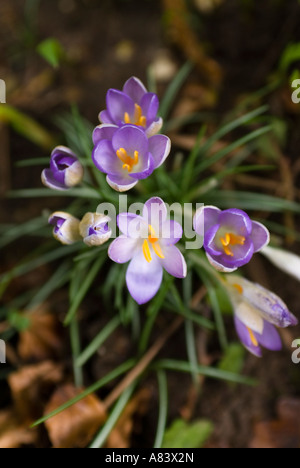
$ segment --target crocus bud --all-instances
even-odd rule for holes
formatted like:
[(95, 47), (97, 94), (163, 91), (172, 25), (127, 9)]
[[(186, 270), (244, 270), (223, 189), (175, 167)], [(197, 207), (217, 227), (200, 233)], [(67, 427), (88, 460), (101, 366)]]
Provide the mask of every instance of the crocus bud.
[(284, 272), (300, 281), (300, 257), (294, 253), (281, 249), (270, 247), (269, 246), (264, 248), (261, 252), (266, 258), (278, 268)]
[(261, 347), (274, 351), (280, 350), (282, 346), (280, 336), (276, 328), (285, 328), (289, 326), (296, 326), (298, 322), (297, 318), (289, 311), (287, 306), (277, 295), (258, 284), (253, 283), (241, 277), (234, 275), (227, 275), (226, 282), (234, 310), (234, 319), (237, 333), (241, 341), (250, 352), (258, 357), (262, 357), (262, 352)]
[(95, 246), (100, 246), (109, 240), (112, 234), (112, 232), (108, 224), (112, 220), (108, 217), (103, 214), (93, 213), (87, 213), (83, 218), (80, 224), (79, 230), (85, 244), (90, 247)]
[(42, 173), (42, 181), (44, 185), (52, 189), (59, 190), (67, 190), (77, 185), (83, 180), (84, 170), (76, 155), (68, 148), (63, 146), (59, 146), (54, 149), (51, 155), (50, 165), (50, 169), (45, 169)]
[(49, 220), (49, 224), (54, 226), (53, 234), (56, 239), (63, 244), (70, 245), (76, 242), (82, 240), (79, 231), (79, 226), (80, 222), (78, 219), (67, 213), (61, 212), (55, 212), (50, 216)]

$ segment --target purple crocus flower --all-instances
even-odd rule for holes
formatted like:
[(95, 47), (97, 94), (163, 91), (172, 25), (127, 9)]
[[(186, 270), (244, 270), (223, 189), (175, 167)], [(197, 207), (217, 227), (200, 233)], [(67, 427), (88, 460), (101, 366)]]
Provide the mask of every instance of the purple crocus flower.
[(145, 203), (142, 216), (138, 216), (131, 213), (123, 213), (118, 216), (118, 227), (123, 234), (113, 241), (108, 252), (109, 256), (114, 262), (122, 264), (126, 263), (130, 261), (126, 276), (127, 286), (131, 295), (139, 305), (144, 304), (153, 298), (159, 290), (163, 276), (163, 269), (176, 278), (185, 278), (187, 273), (187, 268), (185, 260), (179, 249), (174, 245), (181, 239), (183, 232), (180, 224), (169, 219), (166, 206), (160, 198), (152, 198)]
[(161, 135), (156, 135), (148, 139), (144, 131), (139, 127), (132, 125), (126, 125), (120, 128), (115, 127), (111, 125), (107, 125), (96, 128), (93, 137), (95, 146), (92, 154), (92, 158), (95, 165), (99, 170), (107, 175), (107, 183), (114, 189), (120, 192), (126, 191), (134, 187), (140, 179), (144, 179), (151, 175), (153, 171), (163, 163), (169, 154), (171, 146), (170, 140), (167, 136)]
[(235, 317), (234, 317), (237, 333), (244, 346), (253, 354), (259, 357), (262, 356), (261, 346), (272, 351), (279, 351), (282, 347), (281, 339), (276, 327), (281, 328), (285, 328), (291, 326), (296, 326), (298, 322), (297, 318), (289, 311), (286, 305), (278, 296), (259, 285), (235, 275), (228, 275), (227, 280), (230, 292), (230, 296), (234, 309)]
[(87, 213), (83, 218), (80, 224), (79, 229), (81, 235), (83, 239), (84, 243), (90, 247), (95, 246), (101, 246), (111, 238), (112, 232), (108, 224), (112, 220), (108, 217), (103, 214), (93, 213)]
[(49, 220), (49, 224), (54, 226), (53, 234), (54, 238), (63, 244), (70, 245), (78, 241), (82, 240), (79, 231), (79, 226), (80, 222), (78, 219), (67, 213), (61, 212), (55, 212), (50, 216)]
[(251, 220), (247, 214), (243, 211), (238, 209), (230, 209), (223, 211), (213, 206), (208, 206), (198, 210), (194, 218), (194, 229), (200, 235), (204, 233), (204, 246), (209, 262), (219, 271), (226, 273), (232, 272), (250, 261), (254, 253), (258, 252), (269, 243), (270, 237), (268, 230), (261, 224)]
[(63, 146), (59, 146), (54, 149), (51, 155), (50, 165), (50, 169), (45, 169), (42, 173), (42, 181), (44, 185), (52, 189), (59, 190), (67, 190), (77, 185), (82, 181), (84, 173), (83, 168), (76, 155), (68, 148)]
[(112, 124), (119, 127), (125, 124), (132, 124), (141, 127), (146, 133), (149, 138), (158, 133), (162, 126), (163, 122), (161, 118), (157, 117), (159, 106), (159, 101), (157, 95), (153, 93), (149, 93), (141, 81), (135, 77), (131, 77), (125, 84), (122, 91), (114, 89), (110, 89), (107, 93), (106, 99), (107, 109), (101, 112), (99, 116), (100, 121), (104, 124)]

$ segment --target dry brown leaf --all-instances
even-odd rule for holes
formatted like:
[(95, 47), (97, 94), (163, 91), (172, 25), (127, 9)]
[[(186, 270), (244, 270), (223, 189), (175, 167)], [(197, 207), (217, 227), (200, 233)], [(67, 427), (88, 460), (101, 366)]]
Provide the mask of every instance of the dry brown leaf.
[[(84, 448), (89, 444), (98, 430), (105, 421), (106, 417), (105, 407), (97, 397), (92, 394), (82, 400), (61, 413), (46, 421), (45, 425), (54, 448)], [(76, 389), (72, 384), (67, 384), (57, 389), (45, 409), (45, 414), (47, 414), (81, 393), (83, 389)]]
[(30, 429), (28, 426), (21, 423), (18, 418), (15, 414), (13, 410), (9, 410), (0, 412), (0, 448), (4, 449), (17, 448), (22, 446), (31, 445), (35, 443), (37, 436), (37, 431), (34, 429)]
[(134, 419), (137, 415), (141, 416), (147, 412), (149, 402), (151, 395), (149, 390), (144, 388), (133, 397), (126, 407), (123, 413), (115, 427), (111, 432), (106, 444), (108, 448), (113, 448), (117, 449), (126, 448), (130, 448), (130, 441), (134, 426)]
[(277, 420), (257, 423), (254, 428), (254, 437), (250, 444), (250, 448), (300, 448), (300, 400), (292, 398), (281, 398), (278, 403), (277, 410), (279, 418)]
[(41, 361), (46, 359), (50, 359), (59, 356), (62, 350), (63, 345), (60, 324), (55, 316), (49, 313), (42, 313), (42, 309), (38, 309), (38, 310), (29, 315), (30, 324), (29, 328), (20, 333), (20, 338), (18, 348), (18, 352), (20, 356), (24, 361), (33, 360)]
[(19, 416), (25, 421), (32, 422), (42, 414), (45, 402), (49, 397), (53, 390), (54, 386), (62, 380), (63, 376), (63, 371), (61, 366), (50, 361), (46, 361), (42, 363), (30, 366), (26, 366), (10, 375), (8, 380), (16, 410)]

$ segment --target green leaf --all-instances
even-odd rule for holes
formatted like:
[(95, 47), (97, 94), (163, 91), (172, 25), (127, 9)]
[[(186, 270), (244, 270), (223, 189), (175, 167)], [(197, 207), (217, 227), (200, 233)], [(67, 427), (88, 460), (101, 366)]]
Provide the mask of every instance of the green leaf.
[(166, 424), (167, 419), (168, 407), (168, 388), (166, 375), (164, 371), (159, 371), (157, 372), (159, 391), (159, 415), (158, 420), (157, 431), (154, 444), (154, 448), (161, 448), (163, 442)]
[(298, 203), (275, 197), (258, 193), (238, 191), (230, 191), (216, 190), (203, 197), (203, 203), (220, 207), (221, 208), (230, 208), (234, 207), (246, 210), (255, 210), (271, 212), (276, 212), (291, 211), (296, 213), (300, 213), (300, 204)]
[(117, 402), (114, 408), (105, 424), (89, 448), (101, 448), (117, 422), (126, 406), (130, 399), (134, 391), (136, 384), (134, 383), (125, 390)]
[(34, 143), (39, 146), (47, 150), (51, 149), (55, 146), (56, 142), (52, 135), (46, 130), (37, 122), (23, 113), (19, 111), (13, 107), (6, 104), (1, 106), (0, 107), (0, 121), (10, 124), (13, 129), (18, 133)]
[(65, 53), (63, 48), (61, 44), (57, 39), (53, 38), (49, 38), (41, 42), (37, 47), (37, 51), (49, 64), (55, 68), (57, 68), (65, 56)]
[(191, 72), (193, 68), (193, 64), (187, 62), (177, 74), (176, 76), (169, 86), (161, 102), (159, 114), (160, 113), (161, 118), (166, 119), (170, 111), (178, 93)]
[(76, 292), (73, 297), (71, 296), (71, 304), (68, 313), (64, 322), (65, 326), (69, 324), (76, 313), (80, 305), (87, 293), (95, 279), (99, 271), (106, 260), (106, 255), (102, 255), (97, 259), (93, 265), (86, 274), (84, 279), (80, 286), (75, 289)]
[(11, 326), (19, 331), (19, 332), (24, 331), (28, 329), (30, 325), (30, 319), (23, 314), (20, 313), (14, 310), (11, 310), (8, 315), (8, 320)]
[(283, 53), (282, 54), (279, 66), (279, 70), (283, 73), (286, 73), (291, 65), (296, 62), (300, 61), (300, 42), (296, 43), (291, 43), (287, 45)]
[(196, 421), (192, 423), (188, 423), (181, 419), (176, 419), (168, 429), (165, 434), (162, 446), (162, 448), (169, 449), (178, 449), (201, 448), (203, 447), (212, 434), (214, 429), (213, 423), (207, 420), (202, 420)]
[(231, 372), (238, 374), (241, 373), (244, 366), (245, 354), (245, 350), (243, 346), (239, 343), (231, 343), (228, 347), (222, 360), (219, 362), (218, 367), (221, 370)]
[[(252, 386), (257, 386), (257, 381), (251, 378), (231, 372), (225, 371), (211, 367), (198, 365), (197, 370), (198, 374), (214, 379), (220, 380)], [(167, 359), (163, 359), (153, 364), (152, 368), (156, 370), (159, 369), (163, 369), (180, 372), (190, 373), (190, 363), (186, 361), (182, 361)]]
[(76, 361), (76, 366), (83, 366), (97, 351), (102, 345), (117, 328), (121, 322), (119, 317), (115, 317), (106, 325), (92, 341), (82, 353), (78, 357)]

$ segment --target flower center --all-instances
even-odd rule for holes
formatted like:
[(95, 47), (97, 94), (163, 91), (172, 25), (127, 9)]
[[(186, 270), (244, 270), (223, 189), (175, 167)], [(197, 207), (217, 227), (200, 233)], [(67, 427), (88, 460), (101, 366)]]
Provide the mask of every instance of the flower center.
[(133, 158), (129, 156), (127, 152), (124, 148), (120, 148), (116, 153), (118, 158), (124, 163), (123, 165), (123, 169), (128, 170), (126, 171), (131, 172), (134, 166), (138, 164), (139, 158), (139, 152), (137, 151), (134, 152), (134, 156)]
[(138, 104), (135, 104), (135, 110), (133, 118), (133, 122), (128, 112), (125, 112), (124, 116), (124, 120), (125, 124), (132, 124), (137, 126), (146, 127), (146, 123), (147, 121), (145, 116), (143, 116), (142, 109)]
[(246, 240), (246, 238), (242, 236), (236, 235), (232, 233), (226, 233), (225, 236), (220, 239), (222, 245), (224, 250), (225, 254), (229, 256), (234, 256), (234, 254), (231, 249), (232, 246), (239, 245), (244, 245)]
[(143, 244), (143, 253), (146, 260), (149, 264), (152, 260), (152, 258), (150, 249), (150, 245), (152, 245), (152, 247), (155, 253), (159, 258), (164, 259), (165, 257), (163, 254), (162, 250), (159, 243), (159, 239), (156, 234), (154, 229), (150, 224), (149, 227), (149, 232), (148, 239), (145, 240)]
[(249, 333), (252, 344), (253, 344), (256, 348), (259, 344), (252, 330), (248, 327), (247, 328), (247, 329)]

